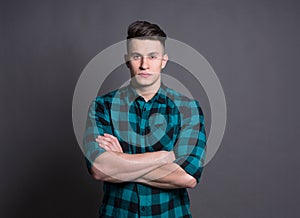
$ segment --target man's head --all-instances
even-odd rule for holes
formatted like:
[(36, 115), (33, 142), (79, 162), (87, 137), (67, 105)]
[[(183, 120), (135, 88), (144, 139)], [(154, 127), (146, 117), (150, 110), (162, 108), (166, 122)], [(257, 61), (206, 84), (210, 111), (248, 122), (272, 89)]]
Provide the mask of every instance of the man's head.
[(156, 40), (160, 41), (164, 48), (165, 46), (165, 41), (167, 36), (165, 33), (158, 25), (150, 23), (146, 21), (136, 21), (129, 25), (128, 30), (127, 41), (128, 39), (127, 49), (130, 44), (131, 39), (137, 38), (144, 39)]
[(166, 35), (162, 29), (158, 25), (143, 21), (137, 21), (128, 26), (127, 47), (127, 53), (125, 57), (127, 65), (131, 72), (131, 76), (134, 80), (135, 85), (142, 88), (146, 88), (147, 87), (156, 89), (160, 85), (161, 79), (160, 73), (167, 63), (168, 57), (165, 53), (165, 43)]

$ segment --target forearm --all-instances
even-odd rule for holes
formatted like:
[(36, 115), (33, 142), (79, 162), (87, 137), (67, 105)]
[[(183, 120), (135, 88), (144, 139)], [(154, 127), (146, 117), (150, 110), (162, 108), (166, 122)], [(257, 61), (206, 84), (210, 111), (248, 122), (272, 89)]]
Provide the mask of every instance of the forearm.
[(142, 176), (162, 166), (167, 163), (171, 163), (174, 159), (174, 155), (173, 152), (162, 151), (154, 152), (149, 152), (141, 154), (129, 154), (118, 152), (107, 151), (97, 157), (93, 164), (92, 171), (94, 177), (99, 180), (107, 181), (112, 182), (116, 182), (133, 181)]
[(136, 178), (136, 182), (138, 182), (152, 186), (160, 188), (168, 189), (181, 188), (193, 188), (195, 187), (197, 183), (195, 178), (185, 172), (180, 166), (175, 163), (169, 163), (167, 164), (162, 165), (164, 166), (159, 167), (137, 179)]

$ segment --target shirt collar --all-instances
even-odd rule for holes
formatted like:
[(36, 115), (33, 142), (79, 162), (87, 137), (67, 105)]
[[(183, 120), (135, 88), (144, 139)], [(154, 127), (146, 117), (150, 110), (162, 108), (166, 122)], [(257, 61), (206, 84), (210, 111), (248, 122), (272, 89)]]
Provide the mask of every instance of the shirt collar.
[[(162, 103), (166, 102), (167, 96), (167, 88), (162, 82), (161, 85), (159, 89), (155, 95), (154, 95), (152, 99), (149, 100), (150, 103), (156, 101), (160, 103)], [(140, 97), (138, 93), (137, 93), (135, 88), (130, 83), (127, 87), (127, 94), (129, 103), (131, 103), (137, 99), (139, 97)]]

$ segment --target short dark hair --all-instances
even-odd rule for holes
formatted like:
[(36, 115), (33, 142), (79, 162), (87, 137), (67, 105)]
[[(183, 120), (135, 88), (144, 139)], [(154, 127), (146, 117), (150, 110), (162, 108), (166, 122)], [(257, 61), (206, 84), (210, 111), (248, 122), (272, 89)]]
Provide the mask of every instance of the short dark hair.
[(134, 22), (128, 26), (128, 32), (127, 39), (130, 39), (140, 37), (146, 39), (158, 40), (163, 44), (161, 45), (165, 46), (165, 41), (167, 36), (165, 32), (156, 24), (153, 24), (149, 22), (145, 21), (136, 21)]

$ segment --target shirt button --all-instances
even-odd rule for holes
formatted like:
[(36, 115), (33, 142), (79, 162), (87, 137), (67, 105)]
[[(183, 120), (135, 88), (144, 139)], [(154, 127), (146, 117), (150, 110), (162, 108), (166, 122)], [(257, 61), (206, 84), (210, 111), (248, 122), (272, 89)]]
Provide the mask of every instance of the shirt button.
[(141, 208), (143, 212), (144, 210), (145, 212), (145, 207), (144, 206)]

